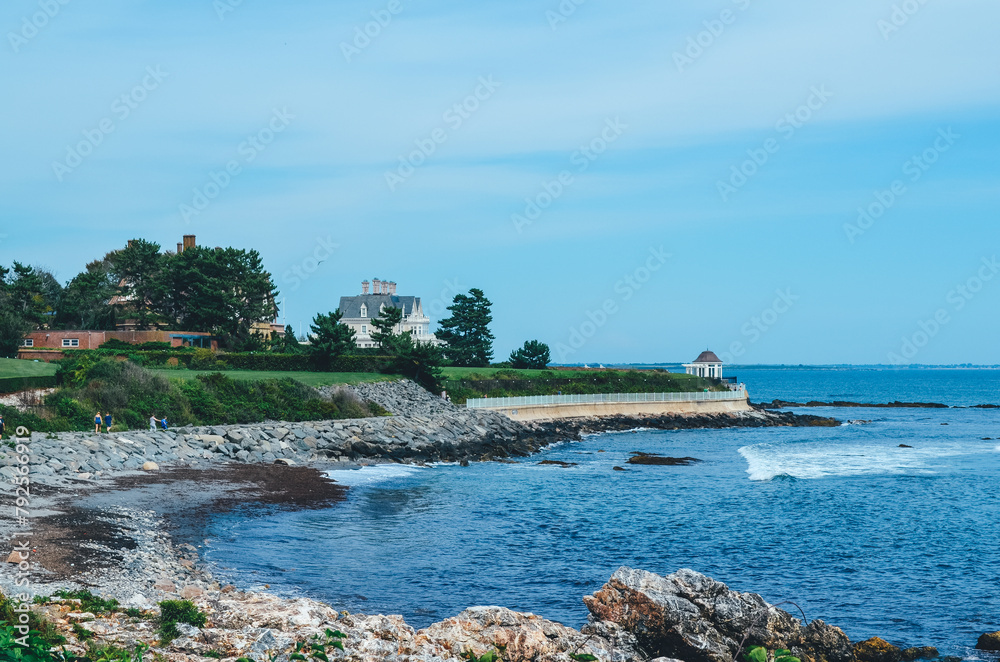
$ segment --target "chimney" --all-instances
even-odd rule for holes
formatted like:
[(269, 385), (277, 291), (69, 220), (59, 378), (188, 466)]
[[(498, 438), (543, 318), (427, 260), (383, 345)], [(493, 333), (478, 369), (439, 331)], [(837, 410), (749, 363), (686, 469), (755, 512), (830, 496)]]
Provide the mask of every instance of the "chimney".
[(362, 295), (367, 295), (369, 292), (369, 281), (365, 280), (363, 281), (362, 282)]
[(196, 239), (195, 235), (183, 235), (183, 246), (184, 250), (196, 247)]
[(394, 282), (390, 282), (389, 285), (389, 294), (392, 295), (396, 295), (396, 283)]
[(376, 277), (373, 281), (373, 294), (377, 295), (381, 294), (381, 281)]
[(176, 251), (178, 255), (182, 253), (183, 251), (183, 244), (180, 242), (178, 242), (177, 245), (177, 251)]

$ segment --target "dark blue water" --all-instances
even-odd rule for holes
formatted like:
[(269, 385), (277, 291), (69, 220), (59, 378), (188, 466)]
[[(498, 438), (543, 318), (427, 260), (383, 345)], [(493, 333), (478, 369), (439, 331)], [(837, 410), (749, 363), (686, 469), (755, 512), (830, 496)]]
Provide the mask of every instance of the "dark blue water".
[[(872, 422), (833, 428), (740, 430), (650, 431), (601, 435), (557, 447), (522, 463), (422, 468), (388, 466), (334, 474), (351, 487), (347, 501), (327, 510), (253, 517), (223, 516), (212, 522), (209, 558), (242, 587), (270, 584), (273, 590), (313, 596), (352, 611), (401, 613), (419, 627), (477, 604), (498, 604), (578, 626), (587, 618), (580, 596), (598, 589), (620, 564), (666, 574), (690, 566), (742, 590), (759, 592), (770, 601), (794, 600), (813, 618), (840, 625), (854, 641), (877, 635), (899, 644), (935, 644), (946, 654), (968, 655), (979, 634), (1000, 629), (1000, 439), (1000, 411), (963, 409), (939, 410), (851, 409), (816, 412)], [(814, 399), (889, 400), (928, 400), (965, 404), (996, 401), (997, 371), (911, 372), (912, 389), (893, 374), (802, 371), (790, 378), (742, 373), (755, 399)], [(698, 457), (704, 462), (690, 467), (637, 467), (618, 473), (632, 450)], [(543, 458), (579, 463), (568, 469), (536, 465)], [(797, 395), (810, 378), (824, 385), (816, 392)], [(885, 378), (887, 392), (871, 384)]]

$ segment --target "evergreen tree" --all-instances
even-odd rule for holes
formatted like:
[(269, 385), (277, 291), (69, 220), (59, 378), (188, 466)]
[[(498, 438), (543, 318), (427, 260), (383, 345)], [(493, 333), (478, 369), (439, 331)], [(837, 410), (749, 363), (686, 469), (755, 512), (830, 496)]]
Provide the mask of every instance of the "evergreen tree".
[(378, 343), (380, 347), (387, 353), (391, 354), (396, 352), (400, 347), (403, 336), (395, 332), (396, 326), (400, 324), (402, 319), (402, 309), (395, 307), (385, 307), (381, 312), (379, 318), (372, 320), (372, 325), (376, 330), (371, 333), (371, 338)]
[(450, 317), (440, 322), (440, 329), (436, 334), (437, 338), (445, 342), (447, 346), (444, 351), (445, 357), (456, 367), (487, 367), (493, 357), (492, 344), (494, 337), (488, 326), (492, 322), (491, 303), (480, 289), (469, 289), (469, 295), (457, 294), (448, 310), (452, 313)]
[(162, 277), (154, 295), (155, 310), (181, 329), (210, 332), (222, 336), (227, 346), (263, 346), (259, 339), (253, 340), (252, 328), (255, 323), (272, 321), (277, 315), (276, 297), (277, 292), (269, 272), (265, 270), (259, 253), (254, 250), (247, 251), (233, 248), (217, 249), (194, 247), (165, 258)]
[(24, 317), (23, 313), (16, 309), (11, 291), (11, 283), (9, 278), (10, 270), (0, 266), (0, 357), (7, 358), (16, 357), (18, 349), (24, 336), (34, 329), (34, 325)]
[(302, 347), (296, 336), (292, 325), (287, 325), (283, 335), (279, 335), (275, 334), (272, 338), (272, 350), (277, 353), (294, 354), (302, 353)]
[(414, 341), (411, 333), (397, 333), (395, 330), (402, 320), (402, 309), (394, 307), (386, 307), (372, 323), (377, 330), (371, 334), (372, 339), (379, 343), (380, 347), (379, 353), (394, 358), (389, 368), (391, 372), (405, 376), (435, 394), (441, 391), (441, 374), (440, 367), (444, 359), (442, 351), (433, 344)]
[(354, 330), (348, 326), (340, 323), (342, 314), (338, 307), (336, 311), (326, 314), (317, 314), (310, 328), (312, 333), (310, 352), (316, 361), (318, 365), (328, 370), (336, 359), (352, 351), (355, 347)]
[(165, 257), (160, 253), (160, 245), (141, 239), (134, 239), (123, 249), (109, 254), (111, 276), (118, 282), (118, 294), (126, 303), (127, 314), (134, 316), (138, 329), (148, 329), (158, 320), (154, 309), (161, 306), (165, 295), (163, 270)]
[(522, 348), (511, 352), (509, 359), (512, 368), (517, 369), (544, 369), (550, 361), (550, 351), (548, 345), (536, 340), (531, 340), (525, 342)]
[(116, 316), (116, 307), (109, 303), (118, 291), (117, 280), (112, 276), (110, 263), (106, 260), (97, 260), (87, 265), (86, 270), (75, 277), (66, 286), (57, 312), (56, 323), (62, 328), (72, 328), (88, 330), (109, 330), (115, 328)]

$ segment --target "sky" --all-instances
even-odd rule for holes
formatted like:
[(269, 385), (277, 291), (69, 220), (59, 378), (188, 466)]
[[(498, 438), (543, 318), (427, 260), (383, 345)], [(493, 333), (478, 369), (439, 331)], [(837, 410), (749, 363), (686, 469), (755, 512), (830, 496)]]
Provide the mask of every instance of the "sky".
[(557, 363), (682, 362), (709, 347), (730, 363), (999, 363), (1000, 111), (1000, 4), (986, 0), (701, 1), (693, 3), (584, 0), (484, 0), (474, 3), (402, 0), (347, 2), (235, 0), (6, 0), (0, 7), (0, 114), (0, 265), (19, 261), (48, 268), (66, 283), (90, 261), (138, 236), (170, 248), (190, 233), (203, 245), (257, 249), (277, 284), (283, 319), (298, 329), (373, 278), (396, 281), (399, 293), (420, 296), (435, 328), (455, 294), (477, 286), (493, 302), (497, 360), (530, 338), (547, 342)]

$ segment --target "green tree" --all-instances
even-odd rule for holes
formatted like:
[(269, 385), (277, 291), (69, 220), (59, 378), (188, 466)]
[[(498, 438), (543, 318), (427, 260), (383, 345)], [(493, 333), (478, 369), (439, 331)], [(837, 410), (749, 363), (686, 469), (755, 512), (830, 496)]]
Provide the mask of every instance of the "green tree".
[(432, 393), (437, 394), (442, 390), (442, 373), (440, 367), (444, 361), (444, 356), (442, 351), (439, 347), (427, 342), (414, 341), (410, 334), (401, 334), (401, 339), (397, 347), (395, 357), (391, 367), (392, 372), (406, 376)]
[(61, 295), (61, 288), (51, 273), (38, 268), (25, 265), (15, 261), (13, 265), (13, 271), (5, 270), (6, 309), (37, 327), (41, 327), (51, 324)]
[(397, 333), (396, 328), (401, 323), (403, 310), (396, 307), (385, 307), (378, 318), (373, 320), (372, 324), (376, 330), (370, 335), (380, 346), (379, 353), (393, 357), (389, 371), (409, 378), (433, 393), (438, 394), (441, 389), (441, 366), (444, 360), (443, 352), (437, 346), (427, 343), (415, 341), (411, 333)]
[(163, 275), (154, 297), (157, 312), (173, 322), (176, 327), (188, 330), (210, 332), (223, 337), (225, 346), (249, 346), (255, 323), (272, 321), (277, 315), (276, 297), (277, 293), (270, 273), (265, 270), (259, 253), (235, 248), (215, 249), (192, 247), (179, 254), (166, 257)]
[(111, 277), (118, 282), (118, 294), (129, 314), (133, 314), (138, 329), (148, 329), (158, 320), (155, 309), (160, 306), (165, 295), (163, 274), (165, 258), (160, 252), (161, 245), (141, 239), (134, 239), (129, 241), (126, 248), (109, 254)]
[(292, 325), (287, 325), (283, 335), (276, 334), (272, 336), (271, 343), (271, 350), (277, 353), (292, 354), (302, 353), (303, 349), (296, 335)]
[(494, 337), (488, 326), (492, 322), (491, 303), (480, 289), (469, 289), (469, 295), (457, 294), (448, 310), (452, 313), (450, 317), (440, 322), (440, 329), (436, 334), (437, 338), (445, 342), (447, 346), (444, 351), (445, 357), (456, 367), (487, 367), (493, 358), (492, 344)]
[(23, 317), (10, 310), (0, 310), (0, 357), (7, 358), (16, 358), (18, 349), (24, 337), (34, 329), (34, 325)]
[(384, 307), (377, 319), (372, 320), (372, 325), (376, 330), (371, 333), (371, 338), (376, 341), (384, 352), (391, 354), (395, 353), (403, 346), (404, 336), (395, 332), (396, 327), (401, 323), (403, 312), (401, 308), (393, 307)]
[(118, 290), (117, 281), (111, 273), (111, 264), (106, 260), (97, 260), (87, 265), (86, 269), (71, 280), (63, 291), (63, 295), (56, 316), (56, 324), (62, 328), (72, 328), (90, 330), (106, 330), (115, 328), (116, 314), (116, 307), (110, 304)]
[(342, 314), (338, 307), (336, 311), (326, 314), (317, 314), (310, 328), (312, 334), (310, 352), (320, 366), (326, 369), (330, 368), (334, 360), (352, 351), (355, 347), (354, 330), (348, 326), (340, 323)]
[(512, 368), (517, 369), (544, 369), (550, 361), (550, 349), (547, 345), (537, 340), (531, 340), (525, 342), (522, 348), (516, 350), (511, 352), (509, 359)]

